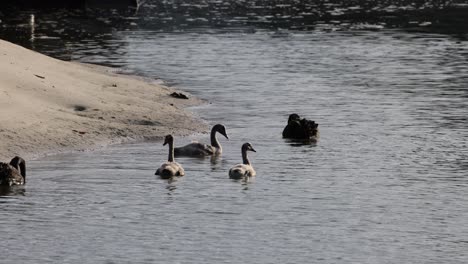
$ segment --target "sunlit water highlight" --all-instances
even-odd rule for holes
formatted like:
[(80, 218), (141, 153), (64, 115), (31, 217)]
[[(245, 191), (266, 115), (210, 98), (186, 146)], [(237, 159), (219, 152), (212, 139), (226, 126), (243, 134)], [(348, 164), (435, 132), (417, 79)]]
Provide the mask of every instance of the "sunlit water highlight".
[[(466, 42), (449, 36), (430, 34), (415, 34), (392, 30), (376, 32), (355, 31), (326, 33), (321, 31), (300, 32), (259, 30), (254, 32), (208, 30), (174, 33), (135, 29), (131, 31), (115, 31), (106, 39), (68, 43), (67, 48), (72, 59), (121, 67), (124, 71), (166, 80), (172, 85), (206, 99), (211, 103), (192, 110), (213, 124), (224, 123), (231, 140), (220, 139), (224, 149), (224, 155), (218, 160), (179, 158), (186, 171), (186, 176), (175, 182), (162, 181), (152, 174), (168, 154), (161, 141), (115, 146), (89, 153), (74, 153), (48, 157), (29, 162), (30, 177), (27, 186), (15, 191), (17, 195), (0, 197), (0, 230), (4, 242), (2, 255), (7, 262), (36, 263), (406, 263), (466, 263), (468, 236), (467, 156), (467, 119), (468, 47)], [(316, 145), (297, 145), (283, 140), (280, 134), (291, 112), (296, 112), (320, 123), (321, 138)], [(228, 168), (241, 161), (240, 146), (245, 141), (251, 142), (258, 152), (249, 154), (259, 176), (249, 182), (228, 180)], [(208, 135), (195, 135), (188, 138), (176, 138), (176, 145), (187, 143), (193, 139), (208, 141)]]

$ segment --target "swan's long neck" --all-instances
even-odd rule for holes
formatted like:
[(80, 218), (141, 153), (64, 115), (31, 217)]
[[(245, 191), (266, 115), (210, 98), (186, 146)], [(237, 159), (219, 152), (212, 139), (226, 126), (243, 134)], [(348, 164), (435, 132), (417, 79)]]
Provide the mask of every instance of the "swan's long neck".
[(170, 162), (174, 162), (174, 145), (173, 141), (169, 141), (171, 142), (168, 142), (169, 148), (168, 161)]
[(26, 181), (26, 165), (24, 159), (23, 159), (20, 157), (16, 156), (10, 161), (10, 165), (11, 165), (17, 169), (19, 171), (22, 176), (24, 180), (25, 183)]
[(250, 162), (247, 155), (247, 151), (246, 149), (242, 149), (242, 154), (243, 164), (250, 165)]
[(216, 136), (216, 132), (218, 132), (213, 128), (211, 131), (211, 136), (210, 134), (211, 142), (211, 146), (215, 147), (216, 148), (221, 149), (221, 146)]

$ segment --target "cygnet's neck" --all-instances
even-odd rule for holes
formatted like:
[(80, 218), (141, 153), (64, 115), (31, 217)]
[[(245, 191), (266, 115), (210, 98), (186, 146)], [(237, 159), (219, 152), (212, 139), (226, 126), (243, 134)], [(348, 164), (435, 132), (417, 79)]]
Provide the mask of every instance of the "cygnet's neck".
[(174, 162), (174, 146), (173, 141), (169, 141), (171, 142), (168, 142), (169, 148), (168, 161), (170, 162)]
[(243, 164), (250, 165), (250, 162), (247, 155), (247, 149), (242, 149), (242, 156)]

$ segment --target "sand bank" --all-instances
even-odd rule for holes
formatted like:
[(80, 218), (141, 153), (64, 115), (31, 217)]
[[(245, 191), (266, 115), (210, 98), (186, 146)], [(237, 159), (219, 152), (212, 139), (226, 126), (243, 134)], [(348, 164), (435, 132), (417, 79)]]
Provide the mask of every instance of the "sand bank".
[(174, 98), (170, 96), (173, 89), (137, 77), (115, 74), (112, 69), (105, 67), (61, 61), (35, 52), (5, 41), (0, 40), (0, 161), (5, 161), (16, 155), (29, 159), (44, 155), (73, 150), (86, 150), (110, 144), (132, 140), (157, 139), (169, 133), (184, 135), (207, 130), (207, 125), (184, 109), (203, 102), (191, 96), (188, 100)]

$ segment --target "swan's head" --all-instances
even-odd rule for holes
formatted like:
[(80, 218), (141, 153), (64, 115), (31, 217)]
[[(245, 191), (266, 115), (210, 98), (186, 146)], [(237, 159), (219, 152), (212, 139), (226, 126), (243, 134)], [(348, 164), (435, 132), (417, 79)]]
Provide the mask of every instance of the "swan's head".
[(242, 150), (245, 151), (251, 151), (256, 152), (256, 151), (252, 146), (251, 144), (247, 142), (248, 143), (244, 143), (242, 146)]
[(216, 124), (213, 128), (212, 130), (218, 132), (223, 135), (226, 139), (229, 139), (227, 135), (225, 126), (221, 124)]
[(298, 114), (294, 113), (290, 115), (288, 119), (288, 123), (299, 121), (300, 121), (300, 116)]
[(172, 135), (166, 135), (164, 139), (164, 140), (163, 146), (167, 145), (165, 144), (173, 143), (174, 139)]

